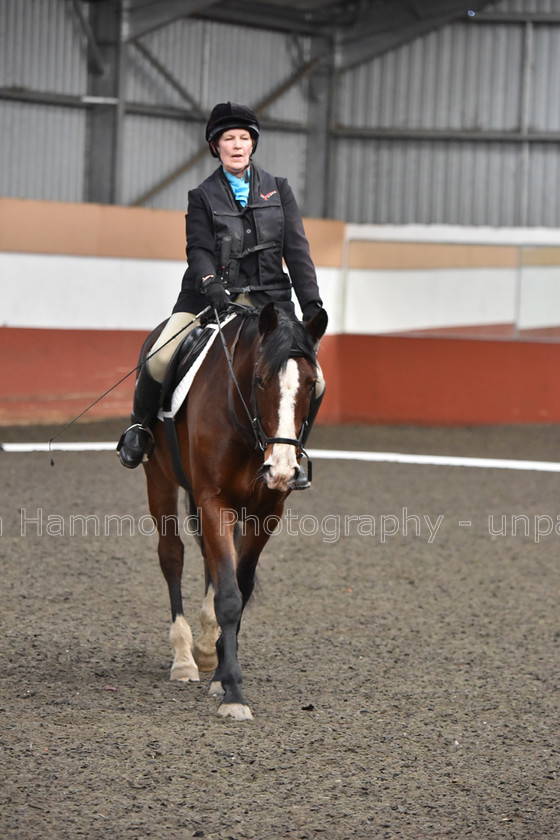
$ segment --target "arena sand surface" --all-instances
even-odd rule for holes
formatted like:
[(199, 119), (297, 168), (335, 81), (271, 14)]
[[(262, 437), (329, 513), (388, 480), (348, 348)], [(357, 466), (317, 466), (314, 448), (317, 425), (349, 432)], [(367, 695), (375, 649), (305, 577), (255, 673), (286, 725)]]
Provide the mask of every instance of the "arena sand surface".
[[(149, 526), (143, 472), (124, 472), (112, 453), (58, 453), (52, 468), (47, 454), (0, 453), (1, 597), (0, 836), (5, 840), (189, 838), (283, 840), (366, 838), (547, 840), (560, 837), (558, 763), (560, 474), (316, 460), (313, 490), (290, 496), (281, 531), (271, 539), (259, 566), (259, 587), (243, 619), (239, 654), (254, 721), (240, 723), (218, 717), (216, 701), (207, 695), (210, 674), (196, 686), (169, 682), (169, 600)], [(480, 429), (420, 429), (404, 427), (316, 428), (311, 443), (314, 448), (358, 449), (560, 461), (560, 430), (545, 426)], [(188, 537), (184, 590), (189, 618), (195, 627), (202, 591), (202, 568), (194, 540)], [(120, 429), (115, 423), (74, 425), (64, 439), (115, 440)], [(48, 440), (52, 428), (1, 428), (0, 440)], [(130, 517), (135, 533), (120, 535), (106, 526), (105, 516)], [(79, 516), (89, 516), (89, 534), (82, 535)]]

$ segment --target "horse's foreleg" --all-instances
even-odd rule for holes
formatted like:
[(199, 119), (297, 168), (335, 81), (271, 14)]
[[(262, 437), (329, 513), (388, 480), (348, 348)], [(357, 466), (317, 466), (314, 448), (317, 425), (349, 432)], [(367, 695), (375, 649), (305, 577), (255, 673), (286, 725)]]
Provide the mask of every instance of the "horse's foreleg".
[(231, 717), (238, 720), (252, 719), (252, 713), (242, 693), (242, 675), (238, 660), (237, 640), (243, 606), (243, 599), (237, 583), (234, 569), (231, 574), (222, 575), (218, 581), (215, 597), (216, 618), (221, 628), (221, 634), (217, 644), (219, 663), (211, 687), (211, 693), (218, 694), (217, 685), (221, 684), (223, 691), (223, 698), (218, 711), (223, 717)]
[(216, 618), (221, 631), (216, 647), (218, 654), (218, 665), (211, 684), (211, 693), (220, 694), (220, 684), (223, 691), (223, 697), (219, 710), (219, 714), (239, 720), (252, 719), (252, 714), (242, 692), (242, 675), (237, 656), (237, 638), (243, 607), (243, 597), (238, 585), (236, 573), (236, 556), (233, 535), (233, 524), (229, 525), (220, 517), (220, 506), (215, 504), (203, 509), (203, 532), (208, 568), (214, 589), (214, 606)]
[(172, 618), (172, 624), (170, 630), (170, 641), (173, 653), (173, 662), (170, 676), (171, 680), (192, 681), (199, 681), (199, 672), (192, 653), (193, 641), (191, 629), (184, 616), (181, 587), (184, 548), (178, 532), (179, 524), (177, 513), (177, 488), (165, 478), (154, 459), (144, 465), (148, 481), (148, 495), (150, 511), (155, 520), (159, 535), (158, 554), (161, 568), (168, 586)]
[[(254, 553), (250, 552), (239, 558), (236, 573), (236, 578), (242, 601), (242, 610), (243, 610), (252, 593), (254, 587), (255, 571), (260, 550)], [(225, 693), (222, 681), (222, 669), (221, 664), (224, 660), (224, 646), (222, 637), (220, 636), (214, 641), (214, 650), (219, 657), (219, 664), (210, 686), (209, 692), (212, 696), (223, 697)], [(216, 628), (219, 635), (219, 626), (215, 618), (213, 599), (211, 603)], [(209, 607), (210, 603), (206, 604), (206, 599), (202, 609)], [(236, 631), (238, 634), (241, 620), (241, 617)], [(210, 585), (210, 589), (213, 596), (213, 589)], [(197, 655), (197, 662), (200, 663)]]
[(273, 532), (270, 527), (270, 523), (274, 521), (279, 523), (283, 512), (283, 500), (278, 500), (268, 506), (257, 515), (250, 515), (242, 525), (237, 542), (237, 580), (243, 599), (244, 608), (250, 598), (254, 588), (256, 570), (261, 553), (269, 540)]

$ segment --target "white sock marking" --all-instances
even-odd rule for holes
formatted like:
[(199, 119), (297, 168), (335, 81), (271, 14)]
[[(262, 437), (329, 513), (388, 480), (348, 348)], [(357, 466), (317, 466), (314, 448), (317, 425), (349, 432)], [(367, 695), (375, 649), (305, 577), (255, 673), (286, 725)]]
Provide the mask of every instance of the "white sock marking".
[(220, 633), (220, 629), (216, 619), (214, 607), (214, 588), (210, 583), (202, 604), (200, 615), (201, 632), (196, 641), (194, 648), (194, 655), (200, 669), (204, 671), (210, 671), (215, 669), (217, 665), (217, 661), (216, 642)]
[(171, 679), (186, 681), (198, 681), (199, 677), (198, 668), (193, 658), (192, 651), (192, 633), (189, 625), (183, 615), (179, 615), (172, 624), (170, 630), (170, 641), (174, 656), (171, 672)]

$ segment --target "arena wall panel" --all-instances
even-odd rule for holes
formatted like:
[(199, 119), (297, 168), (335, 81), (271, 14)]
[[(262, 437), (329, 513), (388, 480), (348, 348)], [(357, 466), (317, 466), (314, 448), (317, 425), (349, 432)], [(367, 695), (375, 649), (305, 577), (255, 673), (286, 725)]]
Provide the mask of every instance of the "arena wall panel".
[[(560, 267), (560, 232), (554, 230), (348, 225), (337, 220), (304, 220), (330, 321), (319, 354), (328, 385), (320, 420), (325, 423), (362, 422), (452, 424), (538, 422), (559, 422), (560, 410), (557, 376), (560, 362), (560, 294), (557, 290)], [(0, 423), (68, 421), (134, 368), (141, 343), (151, 328), (170, 313), (185, 268), (184, 214), (173, 211), (0, 198)], [(133, 373), (87, 414), (88, 419), (127, 415), (135, 382)]]

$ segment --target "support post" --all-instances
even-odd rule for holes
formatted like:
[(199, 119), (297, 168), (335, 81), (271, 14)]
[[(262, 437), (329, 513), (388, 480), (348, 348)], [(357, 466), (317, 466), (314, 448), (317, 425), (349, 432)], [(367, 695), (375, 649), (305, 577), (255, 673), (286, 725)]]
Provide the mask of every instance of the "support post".
[(329, 215), (329, 191), (331, 160), (330, 147), (332, 111), (332, 90), (334, 71), (334, 50), (330, 39), (317, 37), (313, 40), (312, 57), (328, 56), (317, 64), (309, 80), (309, 102), (306, 165), (304, 193), (302, 204), (302, 210), (305, 216), (321, 218)]
[(90, 28), (106, 73), (102, 75), (90, 71), (88, 79), (88, 96), (113, 101), (109, 104), (94, 105), (88, 110), (86, 144), (85, 200), (92, 203), (112, 204), (120, 202), (119, 176), (122, 129), (124, 118), (124, 103), (125, 45), (122, 39), (122, 27), (126, 12), (126, 0), (108, 0), (90, 5)]

